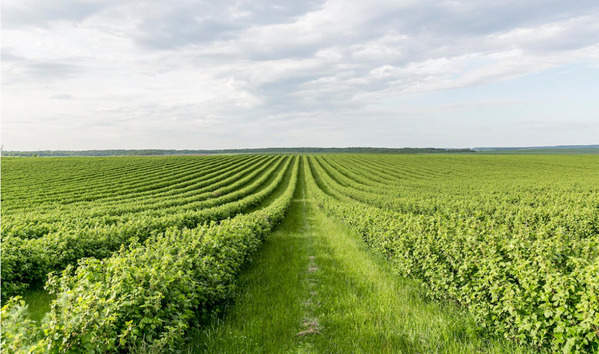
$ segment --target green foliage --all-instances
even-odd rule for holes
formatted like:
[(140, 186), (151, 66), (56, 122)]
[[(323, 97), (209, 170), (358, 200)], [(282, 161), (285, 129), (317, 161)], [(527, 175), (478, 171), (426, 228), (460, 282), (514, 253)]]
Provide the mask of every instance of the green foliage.
[(1, 309), (1, 325), (2, 336), (1, 343), (2, 351), (10, 353), (18, 352), (39, 353), (44, 352), (47, 347), (47, 340), (43, 338), (43, 334), (35, 322), (27, 318), (27, 304), (18, 296), (10, 299)]
[[(422, 280), (433, 297), (452, 300), (468, 308), (479, 323), (516, 341), (567, 352), (599, 351), (599, 201), (597, 178), (599, 174), (596, 162), (590, 158), (584, 159), (596, 165), (582, 165), (576, 174), (570, 174), (577, 160), (560, 167), (555, 160), (526, 158), (525, 163), (553, 164), (554, 174), (534, 174), (514, 180), (516, 174), (535, 170), (513, 164), (518, 160), (488, 157), (478, 160), (491, 163), (474, 178), (468, 179), (462, 171), (445, 173), (442, 169), (451, 170), (464, 161), (456, 158), (429, 164), (414, 170), (414, 176), (397, 176), (396, 169), (373, 158), (366, 160), (335, 157), (310, 157), (309, 185), (319, 205), (329, 214), (358, 231), (366, 242), (390, 258), (399, 273)], [(513, 165), (499, 171), (492, 171), (501, 161), (508, 161)], [(431, 167), (437, 168), (428, 176), (417, 173)], [(559, 184), (546, 188), (539, 185), (550, 183), (555, 176)], [(407, 159), (390, 162), (410, 164), (411, 160)], [(485, 179), (485, 173), (494, 176), (492, 181)], [(451, 181), (451, 174), (459, 177)], [(525, 186), (527, 179), (532, 185)]]
[[(293, 156), (248, 156), (112, 158), (2, 159), (2, 344), (7, 352), (130, 351), (141, 348), (166, 352), (185, 336), (190, 323), (210, 314), (234, 289), (236, 275), (264, 238), (284, 216), (296, 187), (299, 159)], [(350, 155), (319, 155), (305, 158), (306, 182), (321, 209), (355, 230), (372, 247), (389, 259), (398, 273), (424, 281), (431, 297), (447, 299), (468, 308), (479, 324), (510, 339), (553, 351), (574, 352), (599, 351), (599, 164), (594, 156), (476, 156)], [(45, 281), (51, 271), (47, 286), (55, 296), (50, 313), (38, 324), (27, 319), (27, 308), (20, 298), (9, 298)]]
[[(94, 201), (97, 205), (92, 208), (68, 203), (69, 211), (43, 213), (38, 207), (39, 203), (32, 203), (32, 212), (26, 213), (22, 212), (3, 215), (2, 246), (2, 267), (2, 297), (18, 294), (31, 284), (43, 282), (50, 271), (60, 270), (84, 257), (104, 258), (109, 256), (122, 245), (136, 239), (141, 241), (172, 228), (193, 228), (206, 222), (223, 220), (257, 205), (270, 195), (283, 181), (284, 172), (290, 167), (291, 159), (279, 158), (269, 158), (262, 164), (243, 164), (244, 168), (228, 178), (226, 173), (206, 181), (211, 182), (205, 189), (195, 189), (193, 197), (183, 198), (181, 193), (163, 196), (158, 193), (153, 194), (142, 211), (137, 200), (126, 199), (126, 194), (122, 194), (118, 208), (128, 210), (125, 214), (113, 217), (97, 216), (97, 210), (104, 210), (104, 214), (115, 211), (112, 202)], [(198, 182), (193, 180), (193, 185), (197, 188)], [(218, 195), (213, 194), (215, 190), (220, 191)], [(35, 230), (33, 237), (31, 230)]]
[[(241, 267), (275, 225), (282, 220), (294, 194), (299, 160), (296, 158), (287, 188), (282, 196), (260, 211), (198, 226), (192, 229), (172, 227), (161, 233), (154, 234), (143, 242), (134, 241), (111, 256), (102, 260), (88, 258), (80, 260), (77, 267), (70, 265), (60, 273), (50, 277), (46, 285), (56, 297), (51, 310), (41, 325), (42, 337), (28, 340), (19, 334), (24, 331), (41, 331), (34, 328), (9, 327), (1, 333), (3, 340), (10, 340), (16, 351), (24, 351), (29, 347), (45, 345), (53, 352), (87, 352), (130, 351), (140, 348), (162, 351), (170, 349), (183, 338), (191, 322), (205, 316), (230, 295), (235, 286), (235, 278)], [(20, 311), (14, 310), (7, 313), (8, 321), (17, 322), (12, 316), (22, 316)], [(269, 194), (268, 188), (252, 195), (258, 200)], [(284, 174), (280, 173), (273, 184), (277, 186)], [(8, 305), (15, 307), (11, 299)]]

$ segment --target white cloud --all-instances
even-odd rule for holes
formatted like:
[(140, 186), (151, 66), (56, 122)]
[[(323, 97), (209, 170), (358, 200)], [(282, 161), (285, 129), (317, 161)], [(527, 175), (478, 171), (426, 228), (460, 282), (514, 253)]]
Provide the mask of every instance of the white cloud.
[[(61, 147), (44, 140), (43, 129), (25, 132), (32, 125), (77, 128), (91, 136), (97, 127), (116, 140), (94, 140), (97, 148), (114, 148), (126, 127), (133, 148), (136, 143), (136, 130), (141, 131), (140, 144), (162, 130), (177, 138), (155, 140), (190, 145), (194, 131), (201, 135), (214, 131), (213, 148), (232, 142), (243, 145), (245, 132), (264, 130), (264, 145), (286, 145), (285, 136), (308, 138), (299, 122), (341, 129), (335, 135), (337, 141), (361, 146), (358, 133), (339, 133), (364, 130), (360, 118), (426, 114), (421, 111), (388, 106), (372, 111), (377, 104), (409, 95), (486, 86), (567, 65), (582, 65), (593, 71), (599, 61), (599, 5), (594, 1), (582, 1), (567, 5), (559, 0), (521, 2), (515, 1), (375, 1), (367, 2), (334, 0), (291, 3), (277, 0), (208, 2), (189, 0), (167, 3), (141, 1), (59, 1), (37, 3), (30, 1), (3, 1), (3, 39), (2, 43), (3, 143), (15, 149)], [(63, 137), (64, 148), (85, 148), (78, 139)], [(426, 135), (426, 125), (410, 119), (412, 127)], [(371, 134), (386, 128), (368, 124)], [(231, 140), (223, 129), (240, 135)], [(346, 128), (349, 117), (357, 129)], [(468, 104), (469, 100), (460, 99), (456, 105)], [(248, 144), (258, 142), (259, 138), (248, 138)], [(481, 99), (471, 98), (474, 108)], [(595, 113), (588, 106), (587, 115)]]

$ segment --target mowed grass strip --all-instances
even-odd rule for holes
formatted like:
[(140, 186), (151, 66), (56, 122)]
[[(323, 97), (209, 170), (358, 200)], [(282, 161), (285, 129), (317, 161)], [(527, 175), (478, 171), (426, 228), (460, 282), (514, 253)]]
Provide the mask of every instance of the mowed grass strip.
[(522, 353), (530, 351), (506, 340), (487, 336), (463, 310), (451, 304), (428, 301), (421, 285), (414, 281), (396, 276), (386, 260), (373, 253), (357, 236), (324, 215), (317, 207), (306, 189), (304, 177), (302, 173), (293, 205), (283, 223), (265, 242), (252, 263), (241, 276), (235, 302), (225, 308), (224, 315), (194, 329), (184, 351), (218, 353), (340, 353), (373, 352), (404, 353)]
[(306, 228), (303, 204), (303, 175), (297, 180), (300, 185), (285, 219), (264, 242), (261, 249), (253, 257), (254, 261), (238, 278), (238, 290), (235, 302), (223, 308), (224, 316), (213, 319), (211, 323), (199, 325), (190, 331), (190, 340), (181, 351), (190, 353), (203, 352), (228, 353), (245, 352), (294, 352), (298, 345), (298, 334), (305, 309), (302, 304), (308, 293), (308, 285), (306, 281), (306, 272), (309, 262), (308, 254), (311, 252), (312, 242)]

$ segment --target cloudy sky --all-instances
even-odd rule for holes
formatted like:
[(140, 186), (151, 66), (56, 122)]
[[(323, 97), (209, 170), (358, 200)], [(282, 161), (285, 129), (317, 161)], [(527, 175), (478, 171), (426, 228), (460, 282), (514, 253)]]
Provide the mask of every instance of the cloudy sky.
[(599, 143), (599, 2), (595, 0), (472, 0), (466, 1), (390, 0), (220, 1), (2, 0), (2, 143), (5, 150), (145, 148), (194, 149), (293, 146), (470, 147), (479, 146), (518, 146)]

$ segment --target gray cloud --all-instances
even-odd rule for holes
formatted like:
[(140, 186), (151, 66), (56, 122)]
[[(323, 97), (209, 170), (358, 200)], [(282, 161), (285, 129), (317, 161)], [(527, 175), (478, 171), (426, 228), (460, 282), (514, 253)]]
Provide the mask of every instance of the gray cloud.
[[(14, 60), (6, 62), (2, 69), (3, 73), (3, 86), (10, 87), (13, 85), (21, 86), (25, 84), (41, 84), (46, 85), (54, 82), (68, 80), (81, 74), (86, 69), (79, 65), (70, 63), (57, 61), (53, 62), (26, 60), (23, 58), (18, 58)], [(49, 96), (54, 97), (53, 93)]]
[(289, 21), (316, 8), (319, 3), (315, 1), (283, 2), (270, 0), (255, 2), (225, 1), (214, 2), (206, 1), (184, 1), (163, 7), (141, 21), (137, 28), (139, 32), (135, 36), (135, 40), (141, 45), (158, 49), (173, 49), (181, 46), (208, 43), (218, 40), (225, 40), (233, 38), (243, 29), (252, 26), (264, 25)]
[(33, 27), (46, 27), (52, 22), (57, 21), (80, 22), (109, 6), (113, 5), (116, 1), (106, 0), (72, 0), (50, 1), (20, 0), (7, 0), (3, 1), (2, 12), (2, 27), (9, 28), (32, 26)]
[(65, 78), (71, 76), (75, 75), (83, 69), (77, 65), (73, 64), (56, 62), (38, 62), (36, 63), (28, 63), (27, 66), (26, 73), (33, 78), (44, 79), (48, 78), (53, 79)]
[(1, 58), (2, 62), (6, 63), (7, 62), (12, 62), (24, 60), (26, 58), (14, 54), (11, 48), (5, 47), (3, 47), (1, 53)]

